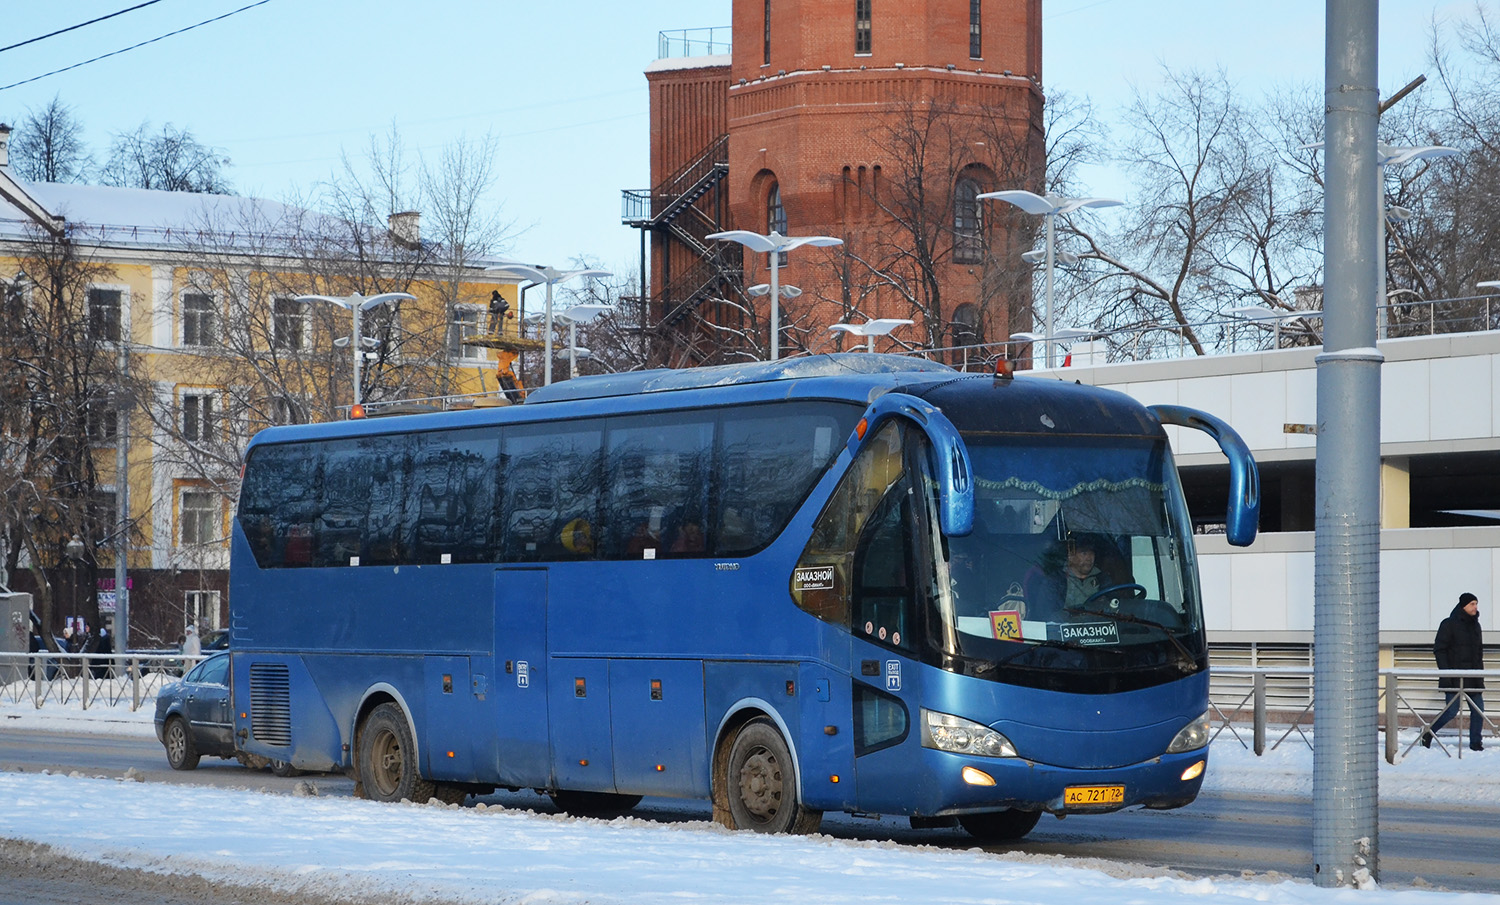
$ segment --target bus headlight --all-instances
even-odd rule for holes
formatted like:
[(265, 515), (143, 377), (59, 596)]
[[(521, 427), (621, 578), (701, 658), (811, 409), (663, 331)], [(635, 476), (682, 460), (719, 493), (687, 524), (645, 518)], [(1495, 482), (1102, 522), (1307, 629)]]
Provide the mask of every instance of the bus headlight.
[(1209, 741), (1210, 723), (1210, 712), (1206, 712), (1198, 718), (1192, 721), (1177, 733), (1167, 749), (1167, 753), (1171, 754), (1180, 753), (1201, 748), (1207, 745)]
[(1017, 757), (1018, 753), (1012, 743), (1003, 735), (979, 723), (951, 715), (924, 709), (922, 711), (922, 746), (934, 749), (975, 756), (990, 757)]

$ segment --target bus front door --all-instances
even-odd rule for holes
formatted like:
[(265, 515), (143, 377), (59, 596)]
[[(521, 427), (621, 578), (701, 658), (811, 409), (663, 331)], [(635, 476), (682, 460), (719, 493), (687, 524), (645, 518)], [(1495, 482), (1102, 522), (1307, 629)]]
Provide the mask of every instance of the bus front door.
[(494, 729), (498, 742), (498, 774), (501, 784), (520, 787), (544, 787), (552, 784), (549, 738), (546, 615), (548, 592), (548, 573), (546, 569), (502, 569), (495, 573), (494, 596), (496, 636), (495, 646)]
[(910, 746), (920, 745), (920, 729), (916, 722), (921, 711), (916, 686), (919, 677), (914, 660), (900, 653), (855, 640), (854, 645), (859, 667), (852, 683), (855, 759), (859, 810), (876, 813), (901, 813), (910, 799), (924, 797), (911, 784), (920, 781), (921, 772), (910, 769), (913, 758)]

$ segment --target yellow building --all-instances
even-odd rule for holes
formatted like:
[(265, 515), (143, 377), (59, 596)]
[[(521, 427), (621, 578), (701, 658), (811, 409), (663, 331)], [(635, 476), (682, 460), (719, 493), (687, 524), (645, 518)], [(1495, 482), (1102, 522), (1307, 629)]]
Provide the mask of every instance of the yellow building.
[[(434, 400), (433, 404), (505, 404), (510, 359), (492, 325), (514, 339), (517, 278), (484, 269), (496, 262), (422, 240), (416, 212), (399, 213), (380, 225), (350, 223), (261, 199), (77, 185), (24, 183), (10, 173), (0, 126), (0, 283), (6, 301), (0, 364), (1, 487), (11, 502), (0, 518), (0, 569), (14, 589), (35, 592), (54, 632), (72, 615), (106, 626), (113, 616), (115, 545), (126, 538), (132, 647), (172, 646), (190, 620), (204, 632), (226, 626), (229, 531), (245, 442), (264, 425), (349, 418), (357, 367), (363, 399), (373, 409), (393, 401)], [(351, 297), (403, 293), (362, 313), (359, 340), (351, 341), (351, 310), (303, 296)], [(116, 517), (123, 496), (128, 519)], [(123, 460), (128, 481), (117, 478)]]

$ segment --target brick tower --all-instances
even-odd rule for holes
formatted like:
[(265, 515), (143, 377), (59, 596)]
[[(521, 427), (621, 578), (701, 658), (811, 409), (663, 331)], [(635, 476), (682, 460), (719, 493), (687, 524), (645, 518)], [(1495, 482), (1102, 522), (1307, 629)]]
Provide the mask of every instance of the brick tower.
[[(664, 57), (646, 71), (651, 90), (652, 192), (627, 194), (626, 221), (651, 235), (650, 315), (662, 363), (679, 365), (763, 358), (768, 336), (765, 299), (746, 296), (744, 288), (765, 281), (769, 257), (703, 238), (723, 228), (842, 238), (842, 248), (796, 250), (781, 261), (781, 280), (804, 291), (783, 304), (781, 347), (785, 354), (834, 351), (846, 341), (827, 326), (888, 316), (916, 321), (876, 347), (952, 348), (1004, 341), (1011, 331), (1030, 328), (1030, 271), (1019, 259), (1035, 225), (973, 195), (1002, 188), (1042, 189), (1041, 0), (735, 0), (732, 50), (674, 58)], [(979, 360), (1000, 350), (996, 347), (943, 353), (953, 363)]]

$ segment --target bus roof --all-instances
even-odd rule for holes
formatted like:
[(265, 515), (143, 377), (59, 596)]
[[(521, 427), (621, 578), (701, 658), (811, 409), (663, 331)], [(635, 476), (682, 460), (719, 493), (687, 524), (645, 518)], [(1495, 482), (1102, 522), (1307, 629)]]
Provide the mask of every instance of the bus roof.
[(573, 378), (529, 391), (525, 405), (563, 401), (602, 398), (689, 389), (696, 389), (817, 377), (907, 373), (959, 373), (949, 366), (923, 359), (893, 354), (860, 352), (828, 354), (790, 358), (772, 362), (760, 362), (680, 369), (657, 369)]

